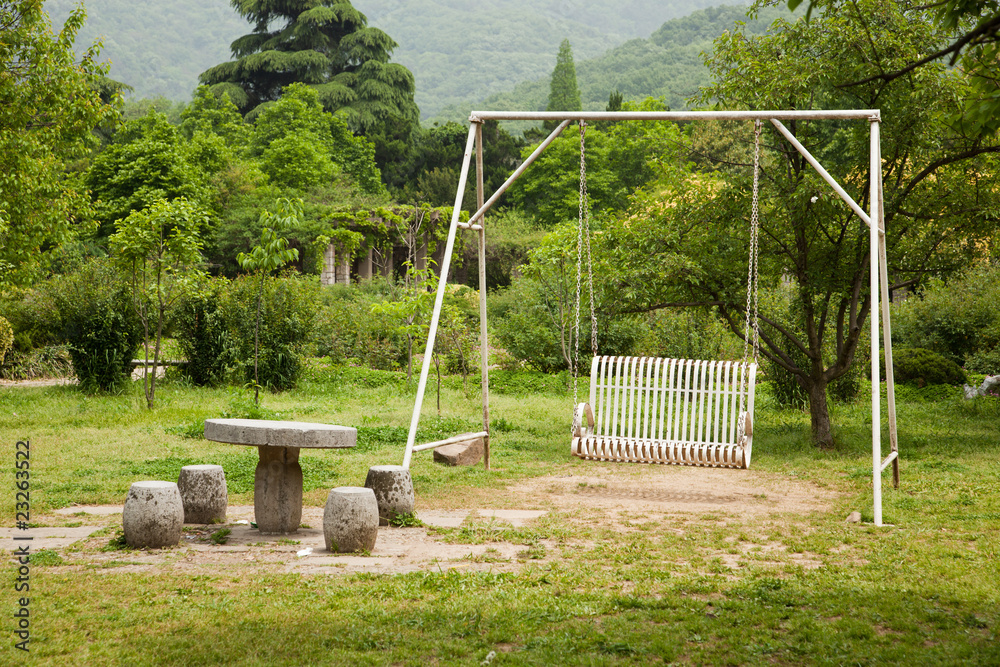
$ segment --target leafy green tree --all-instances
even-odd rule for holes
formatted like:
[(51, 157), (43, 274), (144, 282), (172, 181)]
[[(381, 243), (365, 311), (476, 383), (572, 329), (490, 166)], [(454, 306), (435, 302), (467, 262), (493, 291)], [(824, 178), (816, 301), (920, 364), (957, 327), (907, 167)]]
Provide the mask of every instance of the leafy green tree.
[(425, 340), (429, 332), (430, 322), (436, 295), (425, 287), (435, 276), (432, 268), (416, 269), (412, 263), (408, 261), (405, 266), (404, 281), (399, 290), (394, 289), (390, 298), (372, 306), (372, 313), (376, 315), (386, 315), (397, 323), (396, 332), (405, 335), (407, 343), (407, 377), (408, 381), (412, 378), (413, 362), (413, 346), (415, 341)]
[[(176, 304), (190, 282), (199, 276), (198, 265), (202, 259), (199, 232), (208, 222), (208, 213), (183, 197), (172, 201), (158, 200), (146, 209), (136, 211), (117, 223), (118, 232), (109, 239), (114, 256), (130, 275), (133, 306), (142, 324), (145, 354), (143, 385), (148, 408), (153, 409), (155, 401), (156, 374), (160, 357), (162, 334), (168, 311)], [(150, 344), (154, 346), (151, 371), (149, 366)], [(151, 330), (155, 325), (155, 337), (151, 342)]]
[(379, 170), (374, 160), (374, 147), (367, 139), (353, 136), (343, 119), (323, 109), (318, 91), (300, 83), (289, 85), (282, 99), (270, 105), (257, 116), (251, 144), (251, 153), (261, 157), (264, 171), (279, 183), (300, 189), (328, 182), (335, 172), (341, 171), (350, 175), (363, 192), (376, 194), (384, 192)]
[[(423, 201), (433, 206), (448, 206), (454, 202), (468, 131), (467, 125), (455, 121), (415, 131), (408, 161), (400, 165), (383, 170), (385, 179), (395, 191), (398, 199)], [(513, 137), (495, 120), (483, 122), (484, 158), (484, 187), (488, 196), (497, 190), (519, 164), (521, 151), (525, 143), (522, 139)], [(473, 164), (463, 201), (464, 208), (471, 210), (475, 208), (475, 181)], [(506, 193), (497, 205), (504, 205), (507, 199)]]
[(83, 228), (80, 219), (86, 219), (87, 198), (76, 174), (66, 172), (68, 163), (86, 155), (96, 141), (91, 131), (114, 114), (114, 106), (103, 101), (91, 82), (106, 72), (106, 67), (97, 63), (99, 45), (89, 47), (78, 61), (74, 53), (74, 41), (87, 16), (82, 6), (71, 13), (59, 34), (53, 34), (41, 0), (8, 0), (0, 4), (0, 281), (25, 284), (35, 278), (55, 252)]
[[(768, 36), (751, 38), (739, 31), (720, 36), (707, 62), (715, 80), (701, 98), (727, 108), (772, 109), (880, 108), (889, 281), (891, 289), (918, 283), (932, 275), (947, 275), (985, 253), (996, 228), (992, 216), (998, 204), (996, 170), (982, 168), (1000, 148), (945, 122), (969, 92), (967, 78), (929, 65), (911, 79), (846, 87), (840, 85), (910, 62), (917, 54), (933, 52), (944, 36), (892, 0), (858, 0), (855, 10), (828, 14), (813, 20), (779, 21)], [(856, 359), (872, 304), (868, 289), (869, 232), (794, 149), (766, 124), (761, 175), (760, 271), (762, 284), (761, 330), (762, 356), (793, 377), (808, 396), (814, 442), (821, 446), (832, 446), (833, 434), (827, 401), (827, 385), (846, 374)], [(601, 277), (609, 277), (621, 313), (684, 305), (714, 306), (736, 334), (744, 335), (751, 171), (744, 145), (737, 159), (715, 154), (717, 172), (702, 175), (677, 166), (635, 195), (630, 213), (617, 219), (601, 238)], [(789, 128), (866, 211), (869, 207), (869, 124), (855, 121), (795, 121)], [(735, 129), (740, 142), (753, 142), (747, 125)], [(881, 27), (876, 35), (868, 30), (874, 21)]]
[[(1000, 3), (996, 0), (945, 0), (929, 4), (908, 3), (901, 5), (901, 10), (919, 20), (926, 20), (928, 12), (934, 23), (946, 34), (946, 38), (928, 52), (913, 53), (908, 62), (899, 62), (891, 67), (882, 67), (877, 71), (843, 84), (844, 87), (862, 86), (876, 82), (884, 86), (899, 78), (908, 76), (920, 68), (945, 61), (949, 67), (959, 66), (969, 78), (970, 94), (964, 101), (963, 109), (952, 116), (954, 121), (963, 123), (971, 132), (994, 134), (1000, 127)], [(852, 3), (841, 0), (809, 0), (809, 12), (817, 8), (826, 13), (858, 10)], [(873, 41), (867, 45), (877, 58), (884, 47)], [(788, 7), (794, 10), (803, 0), (788, 0)], [(873, 25), (869, 30), (879, 30)]]
[(413, 100), (414, 82), (412, 73), (402, 65), (390, 63), (389, 58), (396, 44), (385, 32), (367, 25), (367, 18), (347, 0), (291, 0), (285, 3), (266, 0), (231, 0), (236, 11), (254, 26), (253, 32), (234, 41), (231, 46), (234, 60), (217, 65), (202, 73), (200, 80), (218, 94), (226, 92), (244, 115), (260, 113), (259, 106), (279, 99), (286, 87), (297, 81), (314, 87), (324, 108), (331, 112), (342, 112), (353, 130), (366, 134), (396, 123), (415, 123), (419, 112)]
[[(578, 111), (582, 109), (579, 89), (577, 84), (576, 71), (569, 39), (564, 39), (560, 45), (555, 68), (552, 74), (550, 85), (550, 89), (546, 111)], [(550, 131), (560, 123), (553, 121), (547, 121), (544, 126)]]
[(223, 138), (228, 146), (239, 148), (245, 147), (249, 141), (251, 129), (244, 121), (237, 108), (225, 93), (218, 96), (213, 95), (207, 86), (199, 86), (194, 95), (194, 99), (181, 111), (180, 133), (189, 140), (199, 133), (218, 135)]
[[(585, 167), (590, 206), (595, 213), (624, 209), (628, 204), (628, 198), (636, 189), (654, 179), (663, 166), (681, 158), (685, 148), (680, 130), (672, 123), (666, 122), (646, 123), (617, 123), (588, 126), (585, 131)], [(578, 214), (580, 175), (580, 131), (574, 128), (563, 132), (512, 187), (512, 200), (525, 211), (533, 215), (544, 225), (551, 226), (568, 219), (575, 219)], [(624, 103), (623, 110), (657, 111), (665, 108), (659, 100), (648, 99), (641, 103)], [(526, 147), (521, 154), (526, 157), (532, 148)]]
[(194, 202), (204, 203), (208, 198), (207, 174), (189, 159), (188, 147), (183, 141), (176, 127), (170, 124), (164, 115), (151, 111), (147, 116), (127, 122), (116, 135), (113, 143), (95, 157), (84, 179), (95, 200), (95, 216), (100, 224), (99, 236), (108, 236), (113, 232), (115, 222), (162, 199), (170, 200), (182, 197)]
[(259, 406), (259, 379), (258, 366), (260, 346), (259, 339), (262, 300), (266, 281), (269, 275), (289, 262), (298, 258), (298, 249), (288, 249), (288, 240), (278, 235), (277, 231), (295, 224), (301, 216), (302, 204), (300, 200), (293, 201), (285, 199), (279, 202), (280, 211), (277, 215), (267, 210), (261, 213), (262, 222), (266, 225), (262, 231), (260, 243), (252, 249), (250, 253), (239, 253), (238, 260), (243, 269), (256, 274), (257, 281), (256, 298), (256, 313), (254, 333), (254, 374), (255, 404)]

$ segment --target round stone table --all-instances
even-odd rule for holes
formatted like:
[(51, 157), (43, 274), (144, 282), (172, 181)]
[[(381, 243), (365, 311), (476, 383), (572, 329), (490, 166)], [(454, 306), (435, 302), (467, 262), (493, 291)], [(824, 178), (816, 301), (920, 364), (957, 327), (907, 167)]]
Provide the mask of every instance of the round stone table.
[(205, 436), (208, 440), (225, 443), (258, 447), (259, 459), (255, 472), (254, 507), (257, 526), (262, 534), (284, 534), (296, 532), (301, 522), (303, 484), (302, 471), (298, 459), (300, 448), (352, 448), (357, 443), (357, 431), (354, 427), (289, 421), (242, 419), (210, 419), (205, 421)]

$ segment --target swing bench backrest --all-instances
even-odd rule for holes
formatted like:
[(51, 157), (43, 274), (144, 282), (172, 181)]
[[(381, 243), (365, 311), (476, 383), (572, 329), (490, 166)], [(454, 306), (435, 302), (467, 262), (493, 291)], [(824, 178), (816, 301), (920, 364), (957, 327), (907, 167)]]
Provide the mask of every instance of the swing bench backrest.
[(591, 361), (590, 402), (577, 405), (573, 428), (572, 454), (587, 459), (744, 468), (749, 468), (752, 448), (752, 421), (757, 364), (752, 362), (714, 361), (636, 357), (598, 356)]

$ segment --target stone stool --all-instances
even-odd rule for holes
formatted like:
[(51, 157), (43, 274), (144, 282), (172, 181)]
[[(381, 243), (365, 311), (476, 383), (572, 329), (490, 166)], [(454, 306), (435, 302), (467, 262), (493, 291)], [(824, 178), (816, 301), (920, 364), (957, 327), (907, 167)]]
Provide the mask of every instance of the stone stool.
[(344, 553), (362, 551), (372, 551), (376, 541), (379, 521), (377, 504), (374, 493), (371, 489), (360, 487), (339, 487), (331, 490), (324, 510), (323, 527), (326, 547), (328, 551)]
[(225, 521), (228, 502), (227, 486), (223, 469), (221, 465), (192, 465), (182, 467), (177, 484), (181, 495), (184, 511), (184, 523), (197, 524), (221, 523)]
[(383, 465), (370, 467), (364, 486), (373, 490), (378, 504), (379, 524), (386, 525), (398, 515), (412, 514), (414, 510), (415, 498), (411, 476), (408, 469), (402, 466), (394, 465)]
[(154, 548), (178, 545), (184, 520), (184, 511), (180, 493), (176, 483), (163, 481), (139, 481), (131, 485), (123, 510), (123, 525), (126, 543), (133, 548), (147, 547)]

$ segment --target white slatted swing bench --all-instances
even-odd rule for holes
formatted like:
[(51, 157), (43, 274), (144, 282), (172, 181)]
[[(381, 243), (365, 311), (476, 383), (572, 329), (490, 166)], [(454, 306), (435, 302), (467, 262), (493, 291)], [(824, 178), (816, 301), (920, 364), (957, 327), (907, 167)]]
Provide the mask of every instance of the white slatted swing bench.
[[(758, 292), (757, 264), (759, 223), (758, 180), (761, 122), (755, 121), (753, 189), (750, 222), (750, 252), (748, 260), (747, 301), (743, 361), (703, 360), (598, 355), (589, 242), (586, 248), (590, 296), (592, 357), (589, 402), (576, 404), (572, 429), (571, 453), (584, 459), (737, 468), (748, 468), (751, 463), (755, 384), (759, 351)], [(571, 367), (574, 377), (574, 402), (579, 354), (580, 290), (584, 239), (589, 237), (589, 214), (587, 206), (583, 130), (581, 126), (581, 185), (577, 253), (576, 347)]]
[(574, 416), (571, 453), (584, 459), (741, 468), (749, 468), (752, 451), (752, 421), (757, 363), (749, 362), (602, 356), (592, 360), (589, 403), (578, 403)]

